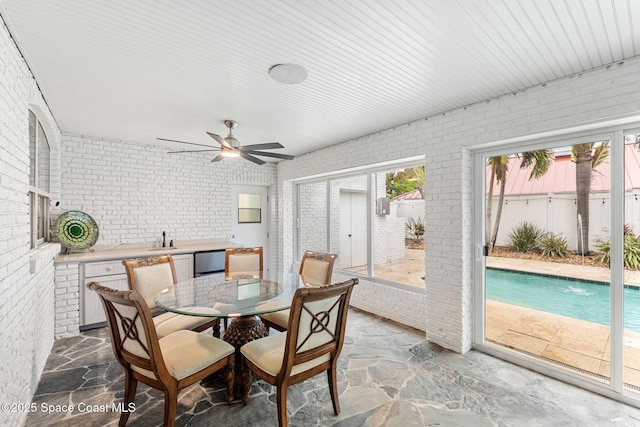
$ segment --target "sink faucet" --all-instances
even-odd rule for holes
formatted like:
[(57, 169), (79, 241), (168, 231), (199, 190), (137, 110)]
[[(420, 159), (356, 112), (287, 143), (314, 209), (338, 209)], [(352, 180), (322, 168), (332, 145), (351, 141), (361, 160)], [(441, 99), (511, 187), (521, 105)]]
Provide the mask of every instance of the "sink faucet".
[(166, 234), (164, 230), (162, 233), (162, 247), (166, 247)]

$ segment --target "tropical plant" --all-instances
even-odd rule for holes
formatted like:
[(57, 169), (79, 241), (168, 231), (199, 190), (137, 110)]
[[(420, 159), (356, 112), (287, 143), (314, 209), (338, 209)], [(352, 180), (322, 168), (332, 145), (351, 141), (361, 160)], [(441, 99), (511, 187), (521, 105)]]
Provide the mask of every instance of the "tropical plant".
[[(493, 251), (497, 237), (504, 198), (505, 186), (508, 169), (508, 155), (502, 155), (489, 158), (488, 163), (491, 173), (487, 195), (486, 210), (485, 241), (489, 247), (489, 252)], [(493, 196), (494, 186), (497, 181), (500, 185), (498, 205), (498, 209), (493, 227), (493, 231), (491, 231), (492, 202)]]
[(625, 236), (628, 235), (634, 235), (633, 229), (631, 225), (630, 224), (626, 224), (625, 223), (623, 232)]
[(425, 225), (424, 220), (419, 216), (417, 220), (410, 216), (405, 223), (406, 229), (407, 227), (408, 235), (412, 238), (416, 239), (420, 239), (423, 237), (425, 230)]
[[(626, 234), (624, 237), (624, 262), (625, 268), (637, 270), (640, 269), (640, 236), (636, 236), (633, 234)], [(610, 240), (600, 242), (597, 246), (598, 250), (601, 254), (599, 258), (600, 261), (609, 264), (611, 257), (611, 247)]]
[[(486, 241), (490, 252), (493, 251), (497, 238), (504, 200), (505, 187), (508, 169), (508, 162), (509, 158), (506, 154), (489, 158), (488, 163), (491, 173), (489, 186), (487, 194), (485, 234), (485, 243)], [(525, 168), (530, 167), (531, 171), (529, 175), (529, 180), (534, 179), (538, 179), (548, 171), (554, 159), (554, 154), (552, 150), (538, 150), (527, 152), (517, 155), (523, 159), (519, 168)], [(500, 183), (499, 197), (493, 230), (491, 233), (492, 201), (495, 182)]]
[(542, 230), (534, 224), (527, 222), (522, 222), (511, 231), (508, 236), (509, 238), (509, 242), (508, 246), (510, 250), (518, 252), (528, 252), (537, 248), (539, 239), (543, 234)]
[(544, 256), (556, 259), (559, 258), (566, 258), (568, 251), (568, 245), (567, 241), (565, 237), (561, 235), (557, 235), (550, 232), (549, 233), (543, 234), (538, 238), (538, 242), (537, 246), (543, 256)]
[(572, 146), (572, 156), (576, 166), (576, 194), (577, 216), (582, 219), (578, 221), (577, 232), (577, 254), (589, 255), (589, 197), (591, 186), (592, 176), (597, 167), (605, 161), (609, 155), (609, 141), (607, 141), (578, 144)]

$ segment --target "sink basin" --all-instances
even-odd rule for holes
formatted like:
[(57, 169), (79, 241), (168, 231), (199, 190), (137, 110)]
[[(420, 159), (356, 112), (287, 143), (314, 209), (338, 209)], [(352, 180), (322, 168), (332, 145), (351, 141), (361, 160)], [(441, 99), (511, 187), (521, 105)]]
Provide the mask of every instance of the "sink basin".
[(152, 251), (169, 251), (179, 249), (176, 247), (153, 247), (155, 248), (150, 248), (147, 250)]

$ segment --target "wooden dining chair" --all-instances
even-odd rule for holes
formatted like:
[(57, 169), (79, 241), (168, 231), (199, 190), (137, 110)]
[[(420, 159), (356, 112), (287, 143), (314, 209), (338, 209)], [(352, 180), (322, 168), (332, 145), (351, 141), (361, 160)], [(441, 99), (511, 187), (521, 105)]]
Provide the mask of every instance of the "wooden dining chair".
[(225, 279), (228, 280), (248, 278), (263, 278), (263, 247), (253, 247), (251, 248), (227, 248), (225, 251)]
[(200, 332), (213, 327), (213, 335), (220, 338), (220, 321), (216, 318), (192, 316), (165, 312), (161, 313), (162, 309), (155, 304), (155, 296), (164, 289), (177, 283), (177, 278), (172, 255), (161, 255), (151, 257), (131, 259), (126, 259), (122, 261), (127, 274), (129, 289), (136, 291), (143, 297), (153, 316), (153, 320), (159, 339), (178, 330), (191, 330)]
[[(302, 258), (299, 270), (299, 274), (304, 285), (307, 286), (317, 286), (330, 284), (334, 265), (337, 255), (333, 254), (310, 251), (306, 251)], [(260, 317), (266, 326), (282, 332), (286, 330), (290, 313), (289, 309), (275, 312), (263, 314)]]
[[(235, 350), (233, 346), (217, 338), (208, 335), (186, 330), (178, 330), (159, 339), (148, 307), (143, 296), (135, 291), (119, 291), (103, 286), (96, 282), (89, 282), (87, 288), (98, 293), (105, 311), (114, 355), (125, 371), (124, 398), (123, 408), (128, 408), (130, 403), (134, 402), (138, 381), (164, 392), (164, 426), (174, 426), (177, 410), (177, 397), (180, 390), (205, 378), (223, 368), (227, 389), (227, 403), (231, 404), (233, 396)], [(119, 426), (125, 426), (130, 413), (124, 410), (120, 415)]]
[[(326, 286), (302, 288), (297, 289), (293, 299), (287, 333), (277, 334), (251, 341), (241, 347), (241, 353), (248, 368), (256, 375), (268, 383), (276, 387), (276, 398), (279, 426), (287, 426), (287, 412), (286, 407), (287, 387), (300, 382), (326, 371), (333, 408), (336, 415), (340, 412), (336, 380), (337, 363), (343, 344), (350, 297), (354, 285), (358, 284), (358, 279), (354, 278), (344, 282)], [(246, 388), (242, 403), (247, 405), (251, 379), (251, 372), (242, 380)]]

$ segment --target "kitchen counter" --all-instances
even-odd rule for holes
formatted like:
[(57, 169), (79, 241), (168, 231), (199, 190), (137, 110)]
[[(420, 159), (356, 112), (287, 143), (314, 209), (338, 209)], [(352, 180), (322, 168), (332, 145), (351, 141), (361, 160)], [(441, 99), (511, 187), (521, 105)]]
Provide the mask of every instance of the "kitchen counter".
[(240, 247), (242, 246), (227, 240), (210, 239), (209, 240), (174, 241), (174, 248), (168, 247), (151, 247), (150, 243), (117, 244), (94, 247), (93, 251), (88, 250), (72, 252), (66, 255), (62, 254), (58, 255), (54, 260), (55, 264), (92, 262), (144, 257), (168, 254), (174, 255), (183, 254), (190, 254), (201, 251), (222, 250), (229, 247)]

